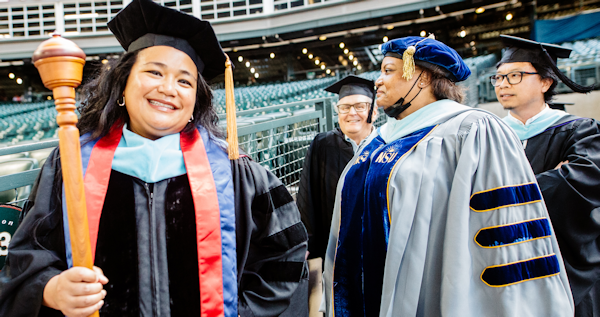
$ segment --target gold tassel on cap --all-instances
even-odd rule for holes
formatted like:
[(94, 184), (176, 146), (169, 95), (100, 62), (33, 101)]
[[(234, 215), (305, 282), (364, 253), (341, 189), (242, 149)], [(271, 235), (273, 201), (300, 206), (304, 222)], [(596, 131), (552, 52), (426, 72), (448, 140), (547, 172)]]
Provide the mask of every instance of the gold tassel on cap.
[(236, 111), (234, 95), (234, 88), (232, 64), (228, 55), (226, 53), (225, 72), (225, 82), (226, 104), (227, 135), (228, 150), (229, 160), (236, 160), (239, 158), (238, 143), (237, 127), (236, 118)]
[(414, 55), (416, 51), (416, 47), (414, 46), (409, 46), (404, 52), (402, 57), (403, 63), (403, 75), (402, 77), (408, 81), (412, 78), (415, 71), (414, 56)]
[(403, 79), (409, 80), (412, 78), (415, 71), (414, 55), (416, 52), (416, 46), (427, 39), (427, 38), (435, 40), (435, 36), (430, 32), (429, 36), (418, 42), (414, 45), (409, 46), (404, 52), (402, 57), (403, 63)]

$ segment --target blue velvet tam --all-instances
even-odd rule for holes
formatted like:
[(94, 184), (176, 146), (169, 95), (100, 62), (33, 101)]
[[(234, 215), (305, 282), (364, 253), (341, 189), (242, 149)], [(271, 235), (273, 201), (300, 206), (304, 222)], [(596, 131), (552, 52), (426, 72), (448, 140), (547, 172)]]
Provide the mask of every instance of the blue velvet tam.
[(446, 72), (446, 77), (455, 82), (463, 81), (467, 79), (471, 73), (470, 70), (456, 51), (443, 43), (432, 38), (424, 37), (410, 36), (391, 40), (382, 45), (382, 54), (387, 57), (388, 56), (404, 59), (405, 56), (413, 50), (408, 47), (414, 47), (414, 52), (413, 56), (415, 64), (427, 68), (427, 64), (432, 64), (440, 67)]

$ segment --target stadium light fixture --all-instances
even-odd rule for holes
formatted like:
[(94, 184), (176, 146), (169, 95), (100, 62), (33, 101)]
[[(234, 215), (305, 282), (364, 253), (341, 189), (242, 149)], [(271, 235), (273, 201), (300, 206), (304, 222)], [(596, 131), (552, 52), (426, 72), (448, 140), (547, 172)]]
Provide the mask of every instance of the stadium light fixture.
[(346, 48), (345, 50), (344, 48), (344, 54), (348, 54), (349, 52), (350, 51)]
[(481, 7), (478, 8), (474, 11), (478, 14), (482, 14), (481, 13), (485, 12), (485, 8)]
[(464, 38), (466, 36), (466, 32), (465, 30), (461, 30), (458, 34), (459, 37)]
[(359, 64), (357, 67), (358, 70), (361, 70), (362, 68), (361, 64), (360, 66)]
[(471, 41), (470, 44), (470, 46), (475, 46), (476, 42), (475, 41)]
[(246, 67), (250, 67), (250, 63), (248, 60), (245, 64)]
[(382, 47), (381, 43), (378, 47), (378, 48), (381, 52)]
[(302, 51), (303, 54), (307, 54), (308, 51), (307, 48), (303, 48)]
[(312, 53), (308, 55), (308, 58), (311, 59), (314, 57)]
[(52, 100), (52, 97), (51, 96), (47, 96), (47, 100)]
[(259, 78), (259, 73), (255, 73), (254, 76), (255, 78)]
[(505, 18), (507, 21), (511, 21), (513, 19), (513, 15), (512, 13), (508, 13)]
[(239, 62), (243, 62), (243, 57), (242, 56), (238, 56), (238, 60)]
[(255, 68), (252, 67), (250, 70), (251, 73), (255, 73)]
[(274, 59), (275, 57), (275, 53), (271, 52), (269, 56), (270, 56), (271, 59)]
[(351, 53), (348, 58), (350, 58), (348, 59), (352, 61), (354, 58), (354, 57)]
[(343, 43), (342, 41), (339, 45), (340, 49), (344, 49), (345, 45), (344, 41)]
[(420, 32), (420, 36), (423, 37), (427, 36), (426, 35), (426, 31), (424, 30), (423, 30)]
[(315, 65), (319, 65), (320, 64), (320, 60), (318, 59), (319, 58), (315, 59)]
[(358, 60), (354, 60), (353, 65), (356, 66), (358, 65)]
[(100, 62), (103, 64), (107, 64), (108, 62), (108, 60), (106, 59), (104, 59)]
[(387, 30), (391, 30), (394, 29), (394, 25), (388, 25), (387, 28)]
[(8, 76), (10, 79), (14, 79), (15, 78), (15, 74), (13, 73), (9, 73)]
[(17, 84), (21, 85), (23, 82), (24, 81), (20, 78), (17, 78), (16, 80)]
[(319, 40), (324, 41), (328, 38), (327, 37), (323, 35), (319, 37)]
[(326, 74), (330, 74), (331, 72), (330, 68), (329, 70), (328, 68), (326, 71)]
[(388, 42), (389, 39), (388, 36), (384, 36), (383, 38), (383, 42), (385, 43)]
[(320, 68), (323, 70), (326, 68), (325, 64), (321, 64)]

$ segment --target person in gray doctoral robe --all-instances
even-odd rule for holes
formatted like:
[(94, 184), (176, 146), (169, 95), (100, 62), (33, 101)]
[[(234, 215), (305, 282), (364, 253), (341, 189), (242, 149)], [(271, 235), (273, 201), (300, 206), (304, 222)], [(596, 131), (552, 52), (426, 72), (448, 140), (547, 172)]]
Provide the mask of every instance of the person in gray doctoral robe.
[(573, 316), (573, 302), (561, 254), (534, 174), (517, 138), (501, 120), (492, 114), (460, 104), (464, 95), (455, 83), (466, 79), (471, 73), (458, 54), (446, 45), (431, 38), (408, 37), (388, 41), (381, 49), (385, 56), (377, 82), (377, 103), (393, 119), (372, 134), (344, 171), (338, 184), (334, 211), (325, 261), (324, 282), (325, 295), (321, 308), (330, 316)]

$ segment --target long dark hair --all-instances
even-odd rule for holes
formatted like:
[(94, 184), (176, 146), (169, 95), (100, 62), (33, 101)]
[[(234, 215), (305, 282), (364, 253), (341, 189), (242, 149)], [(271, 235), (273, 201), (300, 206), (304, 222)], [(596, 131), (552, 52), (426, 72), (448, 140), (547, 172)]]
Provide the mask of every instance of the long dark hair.
[[(83, 97), (78, 110), (81, 116), (77, 125), (81, 135), (90, 133), (89, 141), (103, 136), (107, 134), (115, 123), (120, 120), (125, 123), (129, 123), (129, 116), (125, 107), (119, 107), (117, 102), (121, 100), (131, 70), (136, 61), (140, 50), (126, 53), (112, 65), (104, 67), (97, 76), (84, 85), (82, 91)], [(196, 101), (193, 113), (193, 120), (185, 126), (182, 132), (190, 132), (199, 125), (203, 126), (212, 137), (223, 138), (222, 133), (217, 126), (218, 118), (216, 111), (212, 104), (212, 91), (203, 77), (199, 73), (197, 85)]]

